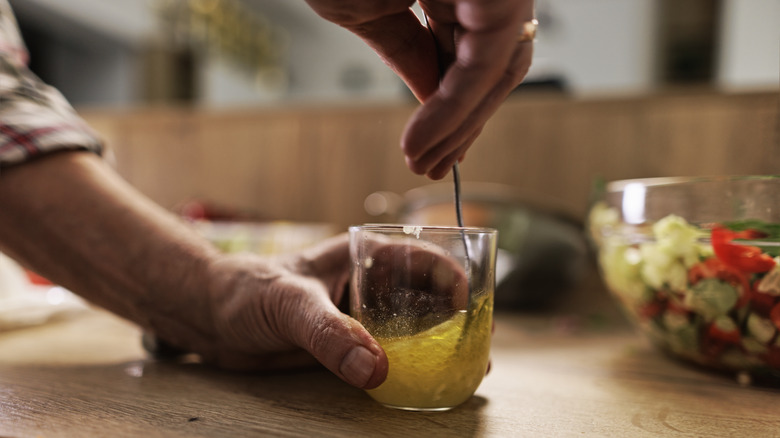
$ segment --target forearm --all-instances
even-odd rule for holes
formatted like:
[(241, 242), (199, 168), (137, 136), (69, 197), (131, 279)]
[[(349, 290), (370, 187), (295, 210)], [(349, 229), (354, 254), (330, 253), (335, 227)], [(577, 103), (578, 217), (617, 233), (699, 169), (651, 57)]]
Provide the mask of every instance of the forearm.
[[(210, 314), (202, 276), (216, 251), (181, 221), (137, 192), (117, 175), (98, 156), (80, 152), (65, 152), (5, 170), (0, 176), (0, 249), (51, 280), (77, 293), (90, 301), (169, 338), (181, 339), (186, 331), (191, 336), (199, 332), (208, 337)], [(181, 315), (185, 308), (189, 317)]]

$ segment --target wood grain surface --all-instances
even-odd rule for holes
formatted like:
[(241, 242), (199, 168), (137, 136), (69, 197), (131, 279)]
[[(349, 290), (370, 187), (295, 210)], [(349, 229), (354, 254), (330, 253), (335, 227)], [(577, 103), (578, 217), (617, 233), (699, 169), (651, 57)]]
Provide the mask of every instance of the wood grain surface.
[[(167, 208), (194, 197), (257, 212), (269, 219), (327, 222), (342, 228), (352, 224), (382, 221), (367, 214), (362, 205), (367, 196), (376, 191), (401, 193), (433, 182), (406, 169), (399, 145), (406, 120), (416, 107), (412, 103), (282, 107), (221, 110), (162, 108), (119, 111), (93, 110), (82, 114), (100, 132), (115, 155), (117, 169), (130, 183)], [(577, 99), (561, 95), (532, 94), (513, 96), (494, 115), (460, 167), (463, 183), (486, 182), (503, 184), (530, 201), (545, 200), (576, 216), (585, 214), (595, 181), (640, 177), (754, 174), (775, 174), (780, 165), (780, 101), (777, 93), (726, 94), (708, 91), (592, 99)]]
[(257, 374), (226, 373), (196, 364), (158, 362), (146, 358), (140, 348), (138, 331), (132, 326), (102, 311), (90, 310), (75, 318), (44, 326), (0, 334), (0, 437), (233, 437), (266, 436), (299, 437), (544, 437), (556, 436), (637, 437), (675, 436), (686, 437), (780, 437), (780, 389), (740, 386), (733, 377), (710, 373), (662, 356), (629, 328), (595, 281), (549, 313), (525, 315), (498, 314), (492, 352), (492, 369), (473, 398), (463, 405), (445, 413), (420, 413), (397, 411), (380, 406), (363, 393), (321, 369)]

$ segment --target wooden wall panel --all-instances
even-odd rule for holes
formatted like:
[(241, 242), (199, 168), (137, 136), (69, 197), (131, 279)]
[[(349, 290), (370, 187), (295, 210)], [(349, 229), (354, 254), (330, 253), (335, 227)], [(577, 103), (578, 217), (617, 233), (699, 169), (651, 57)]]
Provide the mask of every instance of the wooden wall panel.
[[(295, 177), (295, 169), (299, 166), (298, 157), (305, 155), (306, 148), (302, 141), (305, 119), (299, 114), (266, 114), (262, 117), (249, 117), (245, 115), (219, 115), (197, 114), (194, 129), (197, 135), (194, 143), (197, 160), (192, 170), (198, 174), (198, 181), (193, 185), (198, 189), (189, 193), (191, 186), (182, 186), (178, 197), (189, 196), (217, 201), (221, 204), (252, 210), (262, 215), (293, 217), (302, 213), (305, 207), (299, 196), (306, 181)], [(178, 199), (168, 199), (174, 202)]]
[[(373, 220), (363, 210), (366, 195), (379, 190), (400, 193), (433, 182), (407, 171), (398, 143), (405, 123), (415, 108), (411, 105), (386, 105), (209, 111), (180, 109), (155, 109), (120, 112), (84, 112), (85, 118), (105, 137), (115, 154), (117, 170), (144, 193), (168, 208), (187, 198), (198, 197), (257, 211), (276, 219), (331, 222), (340, 227)], [(573, 100), (562, 97), (526, 95), (510, 98), (489, 123), (462, 165), (463, 180), (508, 184), (524, 197), (556, 204), (576, 214), (584, 214), (594, 180), (653, 176), (780, 173), (778, 96), (775, 92), (737, 95), (696, 93), (599, 100)]]

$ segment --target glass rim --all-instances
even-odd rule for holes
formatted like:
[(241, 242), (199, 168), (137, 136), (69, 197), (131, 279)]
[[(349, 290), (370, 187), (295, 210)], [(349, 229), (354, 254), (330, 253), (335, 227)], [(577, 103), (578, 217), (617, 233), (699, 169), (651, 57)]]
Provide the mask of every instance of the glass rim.
[(406, 234), (414, 234), (419, 232), (424, 233), (438, 233), (461, 232), (469, 234), (497, 234), (498, 230), (494, 228), (484, 227), (469, 227), (434, 225), (404, 224), (368, 223), (366, 224), (349, 226), (349, 232), (364, 231), (391, 232), (396, 232)]
[(780, 175), (726, 175), (724, 176), (693, 176), (659, 177), (640, 178), (615, 180), (607, 182), (605, 187), (607, 193), (613, 193), (622, 192), (628, 185), (637, 184), (647, 187), (657, 187), (679, 185), (689, 183), (724, 182), (735, 181), (780, 181)]

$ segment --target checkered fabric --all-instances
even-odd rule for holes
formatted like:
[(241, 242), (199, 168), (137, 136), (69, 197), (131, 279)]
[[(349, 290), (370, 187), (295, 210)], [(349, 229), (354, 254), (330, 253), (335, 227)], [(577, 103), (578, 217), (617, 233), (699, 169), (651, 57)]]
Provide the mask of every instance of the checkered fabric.
[(24, 162), (41, 155), (59, 150), (86, 150), (101, 154), (103, 150), (102, 142), (98, 137), (75, 112), (71, 106), (57, 90), (45, 84), (27, 68), (28, 53), (20, 35), (14, 15), (7, 0), (0, 0), (0, 171), (6, 167)]

